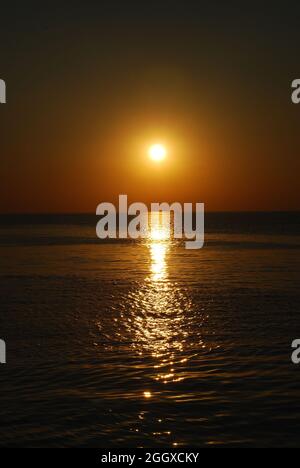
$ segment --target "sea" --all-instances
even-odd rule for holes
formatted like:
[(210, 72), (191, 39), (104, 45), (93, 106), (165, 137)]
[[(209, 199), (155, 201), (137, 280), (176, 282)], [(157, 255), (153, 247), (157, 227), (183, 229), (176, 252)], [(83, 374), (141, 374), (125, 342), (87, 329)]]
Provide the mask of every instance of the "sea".
[(0, 364), (0, 447), (120, 448), (125, 447), (161, 448), (184, 447), (295, 447), (300, 446), (300, 366), (292, 362), (292, 342), (300, 337), (300, 212), (273, 213), (205, 213), (205, 246), (198, 250), (187, 250), (183, 241), (166, 235), (163, 222), (159, 222), (146, 239), (98, 239), (96, 235), (97, 217), (91, 214), (49, 215), (0, 215), (0, 285), (1, 297), (0, 338), (6, 342), (6, 364)]

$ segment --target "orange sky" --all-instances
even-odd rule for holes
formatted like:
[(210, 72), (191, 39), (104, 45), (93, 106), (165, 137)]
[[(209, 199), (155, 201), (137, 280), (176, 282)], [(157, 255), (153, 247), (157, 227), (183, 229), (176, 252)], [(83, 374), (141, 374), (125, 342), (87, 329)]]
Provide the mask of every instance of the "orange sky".
[[(146, 18), (141, 15), (116, 17), (113, 10), (99, 15), (66, 17), (61, 24), (57, 18), (41, 19), (41, 23), (23, 22), (16, 30), (2, 29), (2, 76), (7, 82), (7, 104), (0, 106), (0, 123), (1, 187), (0, 212), (93, 212), (101, 201), (115, 202), (121, 192), (129, 195), (129, 201), (154, 202), (158, 201), (205, 202), (207, 210), (300, 210), (300, 198), (298, 185), (300, 140), (299, 127), (300, 108), (291, 104), (290, 85), (297, 62), (298, 53), (293, 54), (296, 42), (285, 40), (292, 26), (281, 33), (272, 29), (282, 21), (277, 17), (268, 23), (269, 12), (264, 23), (253, 28), (241, 17), (237, 23), (225, 11), (213, 22), (208, 8), (195, 21), (194, 14), (182, 21), (179, 14), (161, 16), (158, 20), (154, 10)], [(158, 166), (148, 160), (147, 146), (158, 141), (164, 142), (168, 150), (168, 159)]]

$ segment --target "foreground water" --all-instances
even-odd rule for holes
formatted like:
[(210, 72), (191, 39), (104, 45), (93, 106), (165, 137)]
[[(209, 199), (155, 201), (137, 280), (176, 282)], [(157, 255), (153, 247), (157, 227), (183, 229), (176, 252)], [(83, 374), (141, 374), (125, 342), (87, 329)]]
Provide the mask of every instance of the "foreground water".
[(291, 363), (291, 342), (300, 337), (299, 292), (300, 264), (300, 215), (295, 214), (207, 214), (206, 248), (196, 251), (185, 250), (181, 242), (167, 239), (159, 225), (150, 239), (139, 242), (101, 242), (96, 239), (94, 218), (87, 216), (2, 217), (0, 227), (1, 297), (0, 337), (7, 342), (7, 364), (0, 367), (0, 445), (5, 446), (42, 447), (95, 447), (224, 446), (297, 446), (300, 442), (300, 403), (299, 368)]

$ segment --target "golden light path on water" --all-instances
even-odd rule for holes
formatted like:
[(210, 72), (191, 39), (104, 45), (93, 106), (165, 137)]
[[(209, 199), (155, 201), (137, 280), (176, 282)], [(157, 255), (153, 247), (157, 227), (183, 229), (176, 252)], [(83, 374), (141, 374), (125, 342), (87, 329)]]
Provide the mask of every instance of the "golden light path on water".
[[(146, 247), (149, 253), (149, 273), (138, 289), (130, 294), (129, 300), (131, 312), (131, 317), (128, 325), (133, 336), (133, 346), (140, 356), (144, 357), (146, 363), (152, 362), (148, 365), (151, 379), (166, 384), (183, 381), (187, 374), (187, 362), (190, 358), (187, 347), (187, 343), (189, 336), (189, 329), (190, 313), (192, 309), (192, 303), (188, 296), (169, 276), (169, 259), (174, 247), (174, 242), (170, 234), (168, 213), (151, 213), (149, 221), (149, 234), (145, 242)], [(151, 398), (151, 393), (148, 389), (144, 389), (144, 398)]]
[(170, 237), (169, 222), (167, 217), (162, 213), (150, 213), (150, 230), (147, 245), (150, 250), (151, 260), (151, 281), (156, 282), (166, 279), (167, 275), (167, 269), (166, 256), (168, 251), (170, 247)]

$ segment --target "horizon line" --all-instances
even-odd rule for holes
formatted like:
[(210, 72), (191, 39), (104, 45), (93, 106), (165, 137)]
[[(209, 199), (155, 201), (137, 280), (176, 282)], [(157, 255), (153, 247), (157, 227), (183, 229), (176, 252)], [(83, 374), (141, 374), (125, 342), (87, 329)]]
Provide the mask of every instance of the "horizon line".
[[(73, 212), (56, 212), (54, 211), (52, 212), (0, 212), (0, 216), (47, 216), (45, 215), (54, 216), (78, 216), (82, 215), (95, 216), (100, 216), (93, 212), (87, 212), (89, 211), (83, 212), (79, 211)], [(209, 210), (205, 211), (206, 214), (211, 213), (219, 214), (224, 213), (260, 213), (264, 214), (268, 213), (272, 214), (273, 213), (300, 213), (300, 207), (299, 209), (279, 210), (257, 210), (253, 209), (247, 210)], [(117, 211), (116, 214), (123, 213), (118, 211)], [(127, 215), (130, 216), (136, 216), (134, 215)], [(192, 213), (195, 213), (194, 209)], [(150, 212), (152, 210), (147, 210)]]

